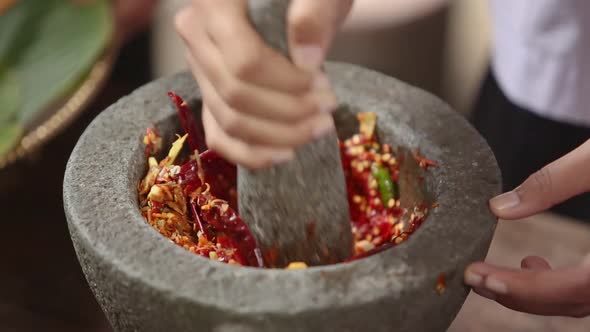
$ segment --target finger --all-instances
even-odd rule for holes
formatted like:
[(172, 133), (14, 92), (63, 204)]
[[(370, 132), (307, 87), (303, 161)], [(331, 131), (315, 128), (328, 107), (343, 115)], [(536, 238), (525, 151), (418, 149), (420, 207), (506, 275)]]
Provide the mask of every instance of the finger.
[(544, 259), (540, 257), (536, 256), (529, 256), (524, 258), (521, 262), (521, 268), (531, 270), (547, 270), (551, 269), (551, 267), (549, 263)]
[(300, 122), (291, 124), (274, 122), (263, 118), (258, 118), (237, 112), (229, 107), (217, 94), (211, 84), (204, 75), (200, 72), (200, 68), (190, 55), (187, 58), (194, 75), (196, 76), (202, 91), (204, 99), (217, 124), (227, 135), (250, 144), (261, 145), (277, 148), (293, 148), (301, 145), (313, 139), (317, 139), (335, 130), (333, 119), (330, 114), (325, 113), (312, 116)]
[(516, 219), (532, 215), (547, 209), (576, 195), (590, 190), (590, 173), (588, 169), (590, 161), (590, 139), (581, 146), (559, 159), (551, 163), (529, 177), (524, 183), (514, 190), (494, 198), (490, 202), (491, 209), (498, 217), (506, 219)]
[(580, 314), (590, 301), (590, 289), (589, 285), (590, 275), (589, 270), (581, 267), (558, 270), (522, 270), (502, 268), (482, 263), (475, 263), (467, 269), (465, 275), (465, 282), (474, 288), (478, 294), (492, 299), (505, 306), (515, 310), (536, 314), (551, 315), (562, 315), (575, 316)]
[(289, 46), (292, 59), (297, 65), (310, 71), (317, 71), (323, 63), (337, 28), (338, 28), (352, 7), (352, 0), (295, 0), (291, 2), (288, 14), (288, 32)]
[(222, 61), (233, 77), (264, 87), (275, 89), (283, 92), (296, 93), (304, 93), (310, 89), (314, 78), (312, 74), (298, 68), (285, 56), (268, 46), (254, 29), (248, 18), (247, 1), (241, 0), (232, 1), (213, 1), (216, 10), (209, 11), (206, 19), (207, 25), (207, 33), (220, 51)]
[(249, 145), (228, 136), (219, 127), (207, 107), (203, 106), (203, 122), (205, 130), (207, 144), (210, 149), (217, 152), (229, 161), (233, 163), (247, 168), (252, 170), (259, 169), (282, 163), (293, 159), (295, 154), (293, 150), (285, 149), (271, 149)]
[(501, 296), (484, 288), (473, 288), (473, 291), (477, 294), (483, 297), (496, 302), (505, 307), (517, 311), (532, 314), (546, 316), (566, 316), (580, 318), (590, 315), (590, 305), (583, 303), (548, 303), (515, 301), (508, 297)]
[(291, 123), (307, 118), (312, 114), (323, 112), (328, 113), (336, 108), (337, 102), (333, 93), (324, 87), (328, 85), (326, 77), (321, 77), (315, 82), (319, 89), (303, 96), (289, 95), (271, 89), (267, 89), (238, 80), (227, 71), (221, 60), (221, 53), (199, 25), (199, 21), (196, 17), (195, 11), (190, 7), (183, 10), (177, 14), (175, 23), (180, 34), (187, 44), (192, 57), (188, 59), (194, 62), (190, 66), (198, 65), (202, 73), (201, 76), (206, 76), (218, 96), (231, 108), (258, 117), (263, 117), (273, 120)]

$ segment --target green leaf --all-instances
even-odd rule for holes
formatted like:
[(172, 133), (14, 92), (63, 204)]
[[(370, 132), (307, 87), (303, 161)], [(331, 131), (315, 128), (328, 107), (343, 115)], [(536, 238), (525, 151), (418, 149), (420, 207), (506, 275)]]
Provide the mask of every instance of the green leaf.
[(10, 122), (15, 122), (16, 114), (19, 109), (21, 101), (20, 92), (20, 86), (18, 78), (15, 72), (7, 69), (0, 68), (0, 127), (6, 125)]
[(22, 127), (17, 123), (16, 116), (21, 104), (20, 87), (18, 77), (14, 71), (9, 69), (0, 67), (0, 156), (2, 156), (13, 148), (18, 142), (22, 134)]
[(17, 61), (19, 56), (31, 43), (39, 28), (40, 19), (54, 0), (38, 1), (28, 1), (19, 1), (5, 13), (1, 16), (0, 23), (0, 65), (8, 66)]
[(16, 65), (23, 83), (23, 103), (19, 118), (25, 124), (39, 111), (71, 92), (87, 73), (98, 58), (108, 42), (112, 31), (112, 23), (109, 14), (108, 0), (98, 0), (86, 5), (75, 4), (68, 0), (54, 0), (52, 5), (42, 16), (38, 24), (38, 28), (31, 43), (20, 56)]
[(0, 125), (0, 155), (3, 155), (9, 152), (18, 142), (21, 136), (23, 131), (21, 126), (15, 122), (14, 122), (3, 125)]
[(22, 0), (0, 16), (0, 155), (4, 154), (16, 144), (23, 133), (23, 129), (39, 112), (68, 95), (83, 81), (98, 58), (106, 48), (113, 31), (112, 19), (110, 15), (110, 0), (94, 0), (86, 4), (78, 4), (71, 0)]

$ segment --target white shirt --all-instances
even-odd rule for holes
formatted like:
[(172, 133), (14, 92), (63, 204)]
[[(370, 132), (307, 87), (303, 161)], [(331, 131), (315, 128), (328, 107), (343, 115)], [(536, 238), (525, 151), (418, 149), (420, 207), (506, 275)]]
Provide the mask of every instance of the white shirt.
[(546, 118), (568, 123), (584, 125), (590, 128), (590, 0), (490, 0), (494, 37), (494, 49), (492, 57), (492, 68), (500, 86), (511, 101)]

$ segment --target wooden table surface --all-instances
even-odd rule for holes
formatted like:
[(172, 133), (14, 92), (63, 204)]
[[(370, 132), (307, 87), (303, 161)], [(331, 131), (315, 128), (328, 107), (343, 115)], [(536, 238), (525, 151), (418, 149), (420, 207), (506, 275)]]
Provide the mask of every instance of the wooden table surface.
[[(577, 264), (590, 252), (590, 223), (584, 224), (575, 221), (550, 214), (543, 214), (517, 221), (500, 221), (487, 258), (487, 262), (510, 267), (520, 267), (520, 260), (527, 255), (536, 255), (546, 258), (554, 268)], [(493, 332), (504, 331), (527, 332), (590, 332), (590, 318), (580, 319), (557, 317), (544, 317), (521, 313), (505, 308), (474, 293), (471, 293), (458, 316), (452, 325), (448, 332)]]

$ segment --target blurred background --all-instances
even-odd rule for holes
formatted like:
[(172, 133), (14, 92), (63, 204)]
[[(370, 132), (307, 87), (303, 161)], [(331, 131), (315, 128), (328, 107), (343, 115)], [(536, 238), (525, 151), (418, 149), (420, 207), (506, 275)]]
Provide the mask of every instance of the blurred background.
[[(184, 69), (183, 48), (173, 29), (173, 14), (187, 1), (181, 0), (159, 1), (152, 22), (115, 48), (105, 81), (95, 85), (95, 93), (66, 127), (47, 140), (38, 148), (0, 170), (0, 206), (3, 213), (3, 226), (0, 232), (0, 250), (3, 263), (0, 273), (0, 331), (110, 331), (108, 324), (90, 292), (77, 261), (69, 236), (63, 211), (61, 187), (66, 162), (79, 136), (96, 115), (120, 98), (149, 81)], [(356, 63), (391, 75), (427, 90), (444, 99), (465, 116), (470, 112), (488, 64), (490, 35), (487, 1), (457, 0), (415, 22), (392, 22), (390, 26), (374, 30), (342, 34), (338, 39), (330, 56), (332, 60)], [(574, 263), (590, 250), (590, 228), (575, 221), (547, 214), (519, 222), (500, 222), (488, 259), (502, 265), (517, 266), (523, 256), (532, 254), (546, 256), (556, 267)], [(468, 331), (590, 331), (590, 320), (538, 317), (508, 310), (472, 294), (449, 332)], [(11, 1), (0, 1), (0, 12), (3, 4)]]

